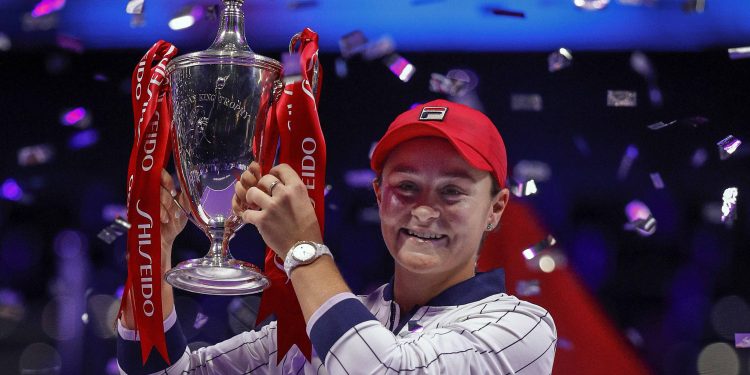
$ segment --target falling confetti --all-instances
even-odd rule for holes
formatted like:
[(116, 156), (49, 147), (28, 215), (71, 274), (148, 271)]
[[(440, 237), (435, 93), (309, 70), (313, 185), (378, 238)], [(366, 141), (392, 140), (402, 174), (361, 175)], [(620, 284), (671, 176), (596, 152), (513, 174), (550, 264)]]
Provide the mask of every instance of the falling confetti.
[(607, 90), (607, 105), (611, 107), (637, 107), (637, 96), (636, 92), (632, 91), (618, 90)]
[(548, 235), (545, 239), (534, 245), (522, 251), (522, 255), (523, 255), (525, 259), (530, 260), (535, 258), (539, 252), (552, 246), (556, 245), (556, 239), (552, 235)]

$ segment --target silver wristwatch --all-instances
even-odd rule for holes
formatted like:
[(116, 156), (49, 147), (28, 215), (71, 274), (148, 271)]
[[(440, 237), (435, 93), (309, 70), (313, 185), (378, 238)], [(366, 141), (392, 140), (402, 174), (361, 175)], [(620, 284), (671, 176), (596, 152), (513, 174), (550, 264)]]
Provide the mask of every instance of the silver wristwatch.
[(284, 269), (288, 277), (291, 277), (290, 274), (293, 269), (299, 266), (309, 264), (318, 258), (323, 255), (333, 256), (328, 247), (322, 244), (309, 241), (298, 241), (287, 253), (284, 263)]

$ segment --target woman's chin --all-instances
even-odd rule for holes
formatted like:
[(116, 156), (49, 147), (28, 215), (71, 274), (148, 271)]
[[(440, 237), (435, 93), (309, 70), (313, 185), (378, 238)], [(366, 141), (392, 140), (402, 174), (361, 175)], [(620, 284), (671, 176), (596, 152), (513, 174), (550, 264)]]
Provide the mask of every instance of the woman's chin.
[(432, 272), (440, 265), (440, 258), (433, 254), (427, 254), (420, 252), (405, 252), (400, 254), (397, 259), (400, 266), (411, 273), (423, 274)]

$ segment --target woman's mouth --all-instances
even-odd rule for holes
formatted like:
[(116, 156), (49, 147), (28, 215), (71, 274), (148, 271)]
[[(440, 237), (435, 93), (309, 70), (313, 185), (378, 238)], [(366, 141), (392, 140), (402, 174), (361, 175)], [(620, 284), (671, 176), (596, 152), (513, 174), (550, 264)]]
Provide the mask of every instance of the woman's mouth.
[(430, 241), (435, 241), (440, 240), (446, 237), (446, 235), (440, 234), (435, 233), (427, 231), (419, 231), (411, 230), (405, 228), (401, 229), (402, 234), (403, 233), (418, 240), (425, 242)]

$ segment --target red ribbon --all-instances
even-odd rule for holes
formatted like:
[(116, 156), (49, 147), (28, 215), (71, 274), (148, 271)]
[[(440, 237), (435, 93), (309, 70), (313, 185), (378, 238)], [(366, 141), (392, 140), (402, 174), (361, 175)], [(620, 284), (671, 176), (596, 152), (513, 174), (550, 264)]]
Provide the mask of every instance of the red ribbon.
[[(318, 60), (318, 35), (307, 27), (300, 35), (299, 46), (301, 80), (286, 84), (280, 98), (271, 109), (263, 134), (256, 138), (256, 149), (263, 174), (267, 173), (272, 166), (279, 142), (279, 163), (288, 163), (298, 174), (307, 188), (308, 194), (314, 206), (322, 234), (324, 225), (324, 200), (326, 157), (326, 146), (319, 120), (317, 109), (322, 81), (322, 72)], [(298, 347), (309, 361), (311, 357), (311, 344), (306, 332), (306, 327), (302, 313), (293, 288), (282, 267), (283, 260), (279, 259), (271, 249), (266, 248), (265, 273), (272, 283), (263, 294), (257, 319), (259, 323), (272, 314), (276, 315), (277, 325), (277, 364), (294, 344)]]
[(127, 188), (127, 216), (132, 228), (128, 232), (128, 275), (120, 308), (120, 314), (126, 301), (132, 298), (135, 327), (140, 334), (142, 358), (144, 365), (154, 346), (167, 363), (171, 363), (168, 356), (163, 327), (161, 281), (160, 190), (160, 176), (169, 156), (171, 117), (170, 91), (165, 67), (178, 51), (172, 44), (160, 40), (153, 45), (136, 66), (132, 78), (132, 102), (134, 114), (134, 142), (129, 161)]

